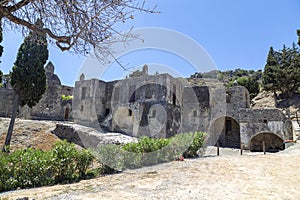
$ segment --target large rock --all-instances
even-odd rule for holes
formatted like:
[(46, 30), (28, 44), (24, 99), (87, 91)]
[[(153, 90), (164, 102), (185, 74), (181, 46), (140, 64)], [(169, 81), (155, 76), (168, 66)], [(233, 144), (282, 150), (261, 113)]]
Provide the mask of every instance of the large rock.
[(57, 124), (55, 129), (51, 132), (61, 139), (65, 139), (70, 142), (72, 142), (81, 146), (85, 148), (92, 148), (92, 149), (96, 148), (99, 144), (103, 145), (104, 144), (126, 144), (132, 142), (136, 142), (137, 138), (132, 137), (118, 133), (103, 133), (93, 128), (88, 127), (76, 124)]

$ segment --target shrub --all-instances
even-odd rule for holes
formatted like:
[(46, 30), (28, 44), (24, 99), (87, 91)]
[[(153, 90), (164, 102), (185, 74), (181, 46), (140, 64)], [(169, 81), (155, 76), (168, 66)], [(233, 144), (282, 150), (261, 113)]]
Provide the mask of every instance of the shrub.
[(137, 143), (129, 143), (123, 146), (122, 149), (126, 151), (137, 153), (148, 153), (156, 151), (161, 149), (169, 144), (169, 141), (170, 140), (161, 138), (159, 139), (152, 138), (145, 136), (140, 138), (139, 139)]
[(93, 162), (93, 156), (86, 150), (77, 150), (74, 144), (68, 143), (65, 141), (57, 142), (53, 149), (49, 151), (45, 151), (30, 149), (32, 148), (17, 150), (9, 154), (0, 152), (0, 191), (10, 190), (12, 189), (33, 187), (56, 184), (57, 183), (64, 183), (79, 180), (85, 177), (88, 166)]
[(103, 145), (99, 146), (95, 153), (96, 159), (106, 167), (109, 171), (118, 170), (129, 169), (152, 165), (159, 163), (166, 162), (179, 158), (181, 156), (188, 158), (197, 156), (201, 153), (200, 149), (204, 146), (206, 134), (201, 132), (192, 133), (178, 134), (170, 138), (166, 139), (156, 139), (147, 137), (143, 137), (139, 139), (137, 143), (129, 143), (123, 146), (117, 145)]
[(193, 139), (187, 150), (183, 153), (183, 157), (187, 158), (196, 157), (203, 153), (204, 147), (205, 147), (205, 143), (207, 136), (205, 133), (201, 132), (195, 132), (193, 135)]

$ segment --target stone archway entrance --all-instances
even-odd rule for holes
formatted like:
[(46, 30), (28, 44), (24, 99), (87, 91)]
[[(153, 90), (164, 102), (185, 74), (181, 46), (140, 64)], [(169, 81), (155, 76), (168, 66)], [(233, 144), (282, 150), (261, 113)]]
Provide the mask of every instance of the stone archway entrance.
[(223, 142), (223, 146), (226, 147), (236, 148), (240, 148), (240, 127), (237, 121), (230, 117), (226, 117), (225, 119), (224, 126), (224, 137), (225, 135)]
[(258, 133), (253, 136), (252, 137), (250, 141), (250, 151), (258, 152), (262, 152), (263, 150), (263, 140), (265, 143), (265, 147), (267, 152), (277, 152), (284, 149), (283, 139), (277, 135), (271, 132), (260, 132), (262, 133)]
[(215, 120), (213, 124), (211, 126), (209, 132), (210, 136), (209, 136), (211, 141), (210, 141), (213, 146), (217, 142), (219, 142), (220, 146), (225, 147), (236, 148), (240, 148), (240, 127), (238, 123), (234, 118), (227, 116), (226, 117), (222, 117)]

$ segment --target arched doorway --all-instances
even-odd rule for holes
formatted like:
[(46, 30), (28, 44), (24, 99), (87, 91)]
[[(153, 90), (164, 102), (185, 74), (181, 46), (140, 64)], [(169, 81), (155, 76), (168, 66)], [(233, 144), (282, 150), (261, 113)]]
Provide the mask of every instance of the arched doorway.
[(271, 132), (260, 132), (262, 133), (258, 133), (253, 136), (252, 137), (250, 141), (250, 151), (261, 152), (263, 151), (263, 142), (265, 142), (265, 148), (267, 152), (277, 152), (284, 149), (283, 139), (277, 135)]
[(216, 119), (210, 127), (209, 132), (209, 140), (210, 144), (215, 145), (216, 142), (219, 142), (219, 145), (223, 147), (238, 148), (240, 148), (240, 127), (238, 123), (234, 118), (227, 116)]
[(236, 148), (240, 148), (240, 127), (237, 121), (234, 119), (230, 117), (226, 117), (225, 119), (224, 126), (225, 131), (224, 132), (225, 136), (223, 144), (224, 147)]

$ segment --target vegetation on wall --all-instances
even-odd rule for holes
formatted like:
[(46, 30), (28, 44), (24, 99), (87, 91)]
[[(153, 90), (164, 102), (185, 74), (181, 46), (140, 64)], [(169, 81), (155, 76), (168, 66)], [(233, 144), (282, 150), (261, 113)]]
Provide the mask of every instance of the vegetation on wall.
[(62, 95), (62, 100), (72, 100), (73, 98), (73, 96), (69, 95)]

